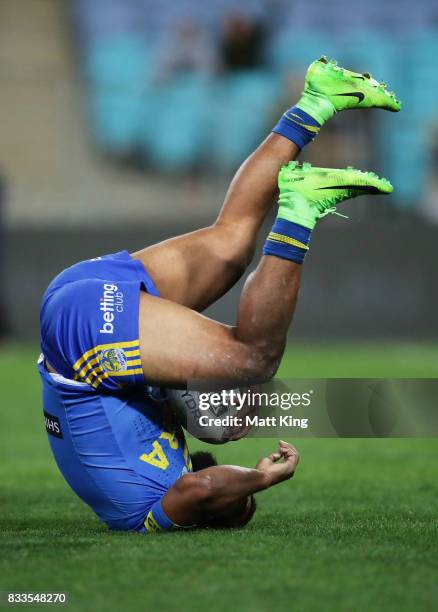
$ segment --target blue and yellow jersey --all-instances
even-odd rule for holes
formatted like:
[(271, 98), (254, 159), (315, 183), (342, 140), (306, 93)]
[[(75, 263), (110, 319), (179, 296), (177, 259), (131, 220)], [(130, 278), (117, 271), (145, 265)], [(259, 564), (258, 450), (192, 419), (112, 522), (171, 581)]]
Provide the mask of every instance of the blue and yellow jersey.
[(39, 369), (43, 384), (43, 400), (45, 423), (52, 451), (59, 468), (72, 489), (80, 496), (111, 529), (154, 531), (173, 528), (173, 524), (164, 513), (161, 506), (162, 497), (183, 474), (192, 471), (190, 455), (182, 429), (170, 420), (164, 407), (155, 403), (145, 395), (137, 394), (96, 394), (91, 386), (84, 383), (65, 379), (61, 376), (48, 373), (41, 359)]
[[(125, 251), (80, 263), (65, 270), (52, 281), (44, 296), (41, 311), (41, 345), (43, 356), (39, 364), (43, 387), (44, 416), (52, 450), (60, 470), (71, 487), (111, 528), (147, 531), (171, 528), (172, 524), (162, 510), (161, 499), (178, 478), (191, 469), (190, 455), (181, 428), (169, 422), (164, 407), (146, 396), (144, 375), (141, 365), (139, 337), (139, 303), (141, 290), (159, 298), (158, 290), (142, 264)], [(56, 374), (49, 373), (45, 366), (46, 359), (55, 370)]]

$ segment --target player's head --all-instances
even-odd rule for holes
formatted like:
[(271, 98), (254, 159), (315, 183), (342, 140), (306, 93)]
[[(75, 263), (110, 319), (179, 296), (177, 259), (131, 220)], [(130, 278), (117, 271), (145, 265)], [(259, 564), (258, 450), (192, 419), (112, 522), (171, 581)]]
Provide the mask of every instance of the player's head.
[(219, 514), (208, 518), (204, 526), (220, 529), (223, 528), (243, 528), (250, 522), (257, 508), (256, 501), (254, 495), (250, 495), (231, 504)]
[(218, 465), (217, 461), (214, 455), (210, 452), (203, 451), (199, 451), (191, 454), (192, 468), (194, 472), (197, 472), (204, 469)]
[[(257, 509), (255, 497), (252, 495), (243, 498), (232, 504), (220, 513), (209, 518), (204, 525), (205, 527), (222, 528), (241, 528), (248, 524)], [(191, 457), (193, 469), (196, 472), (206, 468), (218, 465), (217, 461), (213, 454), (209, 452), (201, 451), (193, 454)]]

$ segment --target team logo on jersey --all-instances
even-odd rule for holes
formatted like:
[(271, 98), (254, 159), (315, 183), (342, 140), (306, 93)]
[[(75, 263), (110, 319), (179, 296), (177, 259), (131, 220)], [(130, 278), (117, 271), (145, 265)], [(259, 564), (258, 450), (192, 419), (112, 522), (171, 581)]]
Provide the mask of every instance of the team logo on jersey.
[(104, 370), (109, 373), (118, 372), (125, 369), (127, 364), (127, 359), (124, 350), (119, 348), (110, 348), (102, 351), (100, 355), (100, 363)]

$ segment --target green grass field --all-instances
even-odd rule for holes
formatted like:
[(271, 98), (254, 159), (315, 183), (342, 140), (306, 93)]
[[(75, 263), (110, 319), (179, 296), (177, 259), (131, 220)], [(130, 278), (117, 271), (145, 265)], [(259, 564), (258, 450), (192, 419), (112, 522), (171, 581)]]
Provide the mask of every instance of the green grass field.
[[(70, 609), (96, 611), (197, 610), (222, 611), (237, 610), (266, 611), (275, 609), (305, 611), (404, 611), (436, 609), (438, 560), (437, 516), (438, 490), (438, 440), (387, 440), (307, 439), (297, 442), (303, 459), (295, 479), (258, 496), (258, 515), (246, 530), (235, 532), (226, 531), (182, 532), (152, 536), (108, 532), (65, 484), (52, 459), (42, 422), (38, 380), (34, 365), (36, 350), (4, 346), (0, 351), (2, 385), (0, 447), (0, 505), (1, 511), (0, 590), (67, 591), (70, 595)], [(284, 376), (436, 377), (438, 373), (438, 347), (413, 345), (351, 346), (298, 346), (289, 350), (281, 369)], [(218, 460), (251, 466), (262, 455), (272, 451), (275, 440), (247, 440), (218, 449)]]

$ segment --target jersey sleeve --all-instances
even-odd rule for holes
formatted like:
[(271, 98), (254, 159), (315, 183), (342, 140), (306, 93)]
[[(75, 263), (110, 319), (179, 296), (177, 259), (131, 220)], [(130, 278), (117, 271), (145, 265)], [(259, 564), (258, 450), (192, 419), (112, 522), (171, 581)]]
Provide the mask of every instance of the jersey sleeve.
[(144, 522), (144, 525), (146, 532), (150, 533), (162, 531), (170, 531), (180, 526), (176, 524), (167, 516), (162, 507), (162, 498), (153, 505), (148, 514)]

